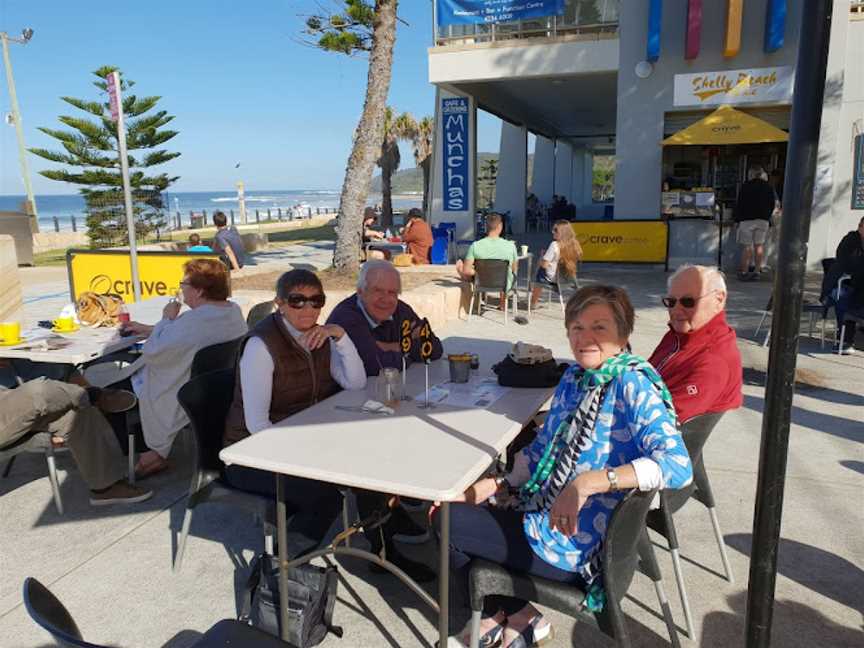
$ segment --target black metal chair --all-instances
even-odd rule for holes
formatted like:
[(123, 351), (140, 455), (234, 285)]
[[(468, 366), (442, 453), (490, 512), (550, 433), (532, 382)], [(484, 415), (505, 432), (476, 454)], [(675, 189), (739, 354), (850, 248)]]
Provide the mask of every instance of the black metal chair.
[(276, 308), (276, 306), (273, 300), (263, 302), (259, 303), (252, 307), (249, 312), (246, 319), (247, 325), (250, 330), (259, 322), (274, 312)]
[(678, 511), (692, 498), (703, 504), (708, 510), (727, 580), (733, 583), (733, 575), (729, 562), (715, 509), (716, 505), (705, 468), (703, 457), (703, 449), (712, 431), (722, 417), (724, 413), (713, 413), (694, 417), (682, 425), (681, 433), (692, 462), (694, 477), (690, 485), (682, 489), (660, 491), (660, 508), (648, 512), (647, 519), (647, 526), (661, 535), (667, 540), (684, 613), (688, 638), (694, 638), (694, 626), (680, 561), (679, 544), (673, 516)]
[(610, 520), (602, 550), (602, 570), (606, 601), (603, 611), (594, 613), (582, 608), (586, 593), (576, 585), (563, 583), (521, 573), (510, 572), (503, 566), (483, 560), (473, 559), (469, 577), (470, 599), (472, 610), (471, 646), (477, 648), (481, 615), (485, 597), (492, 595), (504, 595), (538, 603), (574, 617), (591, 621), (604, 633), (615, 640), (617, 647), (627, 647), (630, 642), (621, 603), (628, 590), (637, 567), (653, 580), (673, 646), (679, 645), (676, 631), (662, 585), (660, 570), (646, 533), (645, 518), (657, 491), (640, 492), (634, 490), (627, 494), (617, 506)]
[(5, 446), (0, 449), (0, 463), (6, 463), (2, 473), (2, 479), (7, 477), (17, 456), (23, 453), (32, 453), (45, 454), (54, 503), (59, 515), (63, 515), (64, 511), (54, 456), (56, 452), (69, 450), (64, 446), (56, 447), (52, 444), (50, 432), (32, 432)]
[[(102, 644), (95, 644), (84, 640), (80, 631), (71, 615), (62, 603), (46, 587), (33, 577), (27, 577), (23, 586), (23, 597), (26, 610), (35, 623), (47, 631), (60, 646), (78, 648), (110, 648)], [(234, 619), (225, 619), (215, 624), (198, 640), (189, 648), (225, 648), (241, 646), (253, 646), (261, 648), (285, 648), (285, 644), (275, 637), (245, 623)]]
[(203, 374), (225, 369), (234, 369), (238, 351), (245, 336), (242, 336), (235, 339), (201, 348), (195, 354), (190, 371), (190, 378), (194, 378)]
[(553, 293), (557, 295), (563, 316), (565, 312), (565, 305), (564, 294), (567, 289), (578, 290), (580, 286), (578, 279), (578, 270), (577, 274), (571, 277), (563, 276), (561, 272), (556, 272), (555, 285), (540, 284), (546, 292), (548, 298), (547, 303), (551, 303)]
[(268, 504), (272, 504), (270, 498), (238, 490), (224, 481), (224, 465), (218, 457), (221, 448), (226, 418), (233, 399), (235, 376), (235, 369), (229, 368), (199, 375), (183, 385), (178, 393), (178, 400), (189, 418), (196, 441), (196, 460), (173, 567), (176, 572), (180, 569), (194, 509), (203, 502), (216, 501), (244, 509), (265, 519)]
[(504, 295), (503, 309), (504, 313), (504, 324), (507, 325), (508, 319), (508, 298), (511, 294), (515, 294), (516, 280), (515, 276), (509, 291), (507, 287), (510, 266), (510, 262), (504, 260), (482, 259), (475, 259), (474, 264), (475, 273), (468, 313), (468, 320), (473, 315), (475, 299), (479, 294), (478, 306), (481, 316), (484, 303), (484, 295), (488, 292)]

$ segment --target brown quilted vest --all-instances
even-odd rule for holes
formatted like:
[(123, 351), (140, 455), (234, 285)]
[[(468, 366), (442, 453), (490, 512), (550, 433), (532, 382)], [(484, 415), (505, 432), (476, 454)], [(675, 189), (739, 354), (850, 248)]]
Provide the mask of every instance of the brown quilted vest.
[[(276, 312), (257, 324), (244, 340), (238, 359), (242, 354), (242, 349), (250, 337), (259, 337), (265, 344), (274, 362), (273, 384), (269, 416), (271, 422), (276, 423), (336, 393), (340, 388), (330, 374), (330, 342), (309, 353), (298, 344), (287, 329), (280, 313)], [(239, 368), (236, 374), (233, 401), (229, 411), (223, 437), (223, 445), (228, 446), (250, 435), (245, 423)]]

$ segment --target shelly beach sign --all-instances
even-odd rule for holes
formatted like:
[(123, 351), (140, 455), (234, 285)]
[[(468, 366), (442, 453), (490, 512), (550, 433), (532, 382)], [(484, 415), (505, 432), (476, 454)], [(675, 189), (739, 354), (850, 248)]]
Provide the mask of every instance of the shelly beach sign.
[(789, 66), (744, 69), (674, 75), (674, 106), (730, 105), (753, 103), (791, 103), (794, 84), (794, 68)]

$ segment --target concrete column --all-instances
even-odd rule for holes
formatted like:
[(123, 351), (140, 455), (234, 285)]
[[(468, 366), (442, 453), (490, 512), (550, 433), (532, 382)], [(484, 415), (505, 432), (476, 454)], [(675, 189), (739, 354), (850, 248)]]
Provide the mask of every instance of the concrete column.
[(469, 176), (467, 184), (469, 194), (467, 203), (469, 208), (461, 211), (444, 211), (444, 149), (445, 145), (443, 133), (444, 123), (441, 112), (442, 100), (461, 96), (439, 88), (436, 89), (435, 120), (431, 166), (430, 207), (430, 224), (434, 226), (442, 222), (456, 222), (455, 239), (474, 239), (474, 216), (476, 209), (476, 101), (468, 95), (468, 135), (465, 154), (467, 155)]
[(572, 174), (573, 150), (569, 143), (561, 140), (557, 141), (555, 156), (555, 177), (554, 194), (566, 197), (569, 201), (572, 195)]
[(534, 158), (531, 185), (531, 192), (535, 194), (540, 201), (546, 204), (551, 203), (553, 193), (555, 162), (555, 156), (554, 141), (538, 135), (535, 142)]
[(570, 200), (577, 208), (577, 213), (583, 209), (586, 204), (591, 204), (590, 188), (586, 199), (584, 188), (584, 177), (587, 169), (590, 169), (590, 155), (584, 146), (572, 146), (572, 153), (571, 176), (571, 193)]
[(527, 129), (523, 126), (516, 126), (507, 122), (502, 122), (501, 139), (496, 187), (495, 210), (510, 213), (510, 223), (513, 233), (520, 233), (525, 231), (525, 205), (527, 178)]

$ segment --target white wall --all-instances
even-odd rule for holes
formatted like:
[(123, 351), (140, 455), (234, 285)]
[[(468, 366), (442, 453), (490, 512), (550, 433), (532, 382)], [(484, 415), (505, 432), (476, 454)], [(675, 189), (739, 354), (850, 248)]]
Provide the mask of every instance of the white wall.
[(469, 209), (461, 212), (444, 211), (443, 192), (443, 123), (440, 112), (442, 99), (460, 96), (437, 88), (435, 107), (435, 125), (433, 143), (431, 185), (430, 222), (433, 226), (441, 222), (456, 222), (456, 239), (474, 239), (474, 218), (476, 199), (476, 102), (469, 95), (469, 123), (468, 146), (469, 166)]
[(496, 211), (510, 213), (510, 223), (513, 233), (520, 233), (525, 231), (525, 215), (527, 144), (527, 129), (523, 126), (516, 126), (508, 122), (502, 122), (501, 138), (496, 186), (496, 193), (494, 206)]
[(531, 192), (535, 194), (542, 203), (550, 204), (553, 194), (555, 163), (554, 141), (538, 135), (536, 136), (533, 165), (531, 184)]

